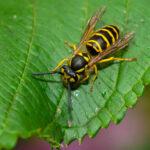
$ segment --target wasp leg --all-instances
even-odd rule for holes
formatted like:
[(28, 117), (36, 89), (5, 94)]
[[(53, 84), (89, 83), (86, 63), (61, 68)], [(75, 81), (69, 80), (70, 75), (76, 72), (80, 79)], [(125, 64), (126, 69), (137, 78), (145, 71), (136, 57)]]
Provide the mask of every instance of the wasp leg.
[(94, 67), (95, 75), (92, 81), (91, 86), (91, 91), (93, 91), (93, 86), (96, 78), (98, 74), (97, 67), (96, 65), (92, 66)]
[(56, 68), (52, 70), (55, 71), (61, 66), (62, 66), (65, 61), (68, 62), (70, 60), (68, 59), (63, 59), (56, 67)]
[(75, 44), (71, 44), (66, 41), (65, 40), (65, 44), (74, 49), (75, 52), (76, 49), (76, 45)]
[(85, 76), (80, 82), (86, 81), (89, 77), (89, 75), (87, 73)]
[(112, 57), (105, 59), (99, 61), (98, 63), (101, 63), (110, 61), (114, 60), (125, 61), (132, 61), (136, 60), (136, 58), (128, 59), (124, 58), (126, 59), (122, 58), (119, 58)]

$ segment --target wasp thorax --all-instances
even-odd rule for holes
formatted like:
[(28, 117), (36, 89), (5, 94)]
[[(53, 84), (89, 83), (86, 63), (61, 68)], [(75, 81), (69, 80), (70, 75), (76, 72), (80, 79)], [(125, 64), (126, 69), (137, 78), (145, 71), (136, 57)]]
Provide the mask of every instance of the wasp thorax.
[(77, 75), (69, 66), (65, 65), (61, 67), (62, 78), (63, 84), (67, 87), (68, 86), (68, 82), (72, 83), (72, 84), (76, 83), (79, 79), (78, 73)]

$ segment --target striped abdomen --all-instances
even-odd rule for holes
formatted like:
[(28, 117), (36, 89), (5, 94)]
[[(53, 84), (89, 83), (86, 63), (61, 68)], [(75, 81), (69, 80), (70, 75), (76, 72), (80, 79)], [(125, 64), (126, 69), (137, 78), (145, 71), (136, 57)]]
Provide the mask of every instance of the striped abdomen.
[(94, 33), (90, 39), (86, 42), (86, 46), (88, 51), (91, 55), (96, 55), (101, 52), (105, 50), (112, 44), (116, 42), (115, 41), (119, 38), (120, 31), (119, 28), (115, 25), (111, 25), (107, 26), (103, 28), (100, 29)]

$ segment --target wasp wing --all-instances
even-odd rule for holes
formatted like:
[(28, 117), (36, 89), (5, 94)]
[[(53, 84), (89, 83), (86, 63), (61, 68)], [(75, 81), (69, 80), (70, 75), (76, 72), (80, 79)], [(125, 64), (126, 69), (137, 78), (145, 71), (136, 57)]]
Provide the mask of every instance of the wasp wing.
[(93, 65), (97, 63), (101, 60), (117, 50), (121, 49), (125, 47), (129, 44), (129, 42), (134, 36), (135, 32), (133, 31), (132, 31), (128, 33), (119, 39), (112, 45), (106, 49), (106, 50), (101, 53), (100, 53), (95, 57), (92, 59), (91, 60), (88, 65), (89, 67), (89, 68), (93, 66)]
[(73, 53), (76, 54), (77, 54), (85, 42), (86, 40), (87, 42), (87, 40), (91, 34), (97, 23), (100, 19), (104, 13), (106, 8), (107, 7), (102, 7), (98, 9), (89, 20), (86, 28), (83, 34), (79, 43), (75, 52)]

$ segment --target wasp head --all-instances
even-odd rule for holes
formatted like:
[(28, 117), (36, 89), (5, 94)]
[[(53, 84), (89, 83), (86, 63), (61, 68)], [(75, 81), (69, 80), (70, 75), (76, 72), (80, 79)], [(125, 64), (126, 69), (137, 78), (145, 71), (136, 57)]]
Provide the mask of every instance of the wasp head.
[(65, 87), (68, 87), (68, 83), (69, 81), (71, 85), (75, 85), (79, 79), (79, 75), (74, 72), (69, 66), (65, 65), (61, 67), (60, 71), (62, 75), (62, 80)]

